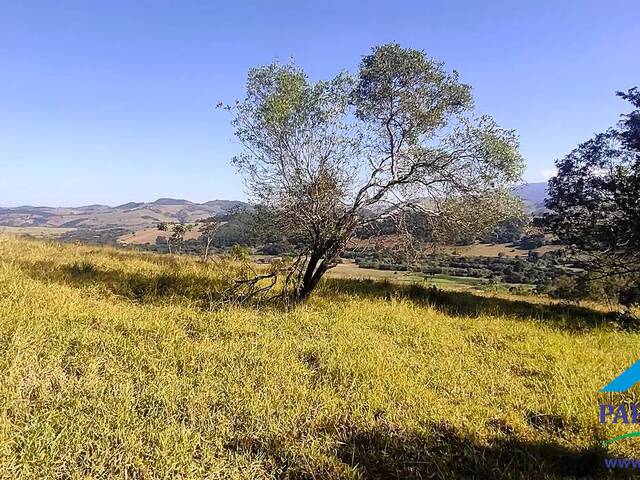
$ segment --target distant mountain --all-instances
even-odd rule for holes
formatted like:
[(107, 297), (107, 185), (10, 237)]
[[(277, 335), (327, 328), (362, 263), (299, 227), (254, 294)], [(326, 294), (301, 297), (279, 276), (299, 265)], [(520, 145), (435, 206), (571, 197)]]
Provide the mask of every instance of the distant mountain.
[(539, 182), (537, 183), (526, 183), (514, 188), (512, 192), (514, 195), (520, 198), (524, 201), (526, 207), (534, 213), (538, 213), (544, 211), (545, 209), (544, 201), (547, 195), (547, 182)]
[[(131, 202), (113, 207), (99, 204), (76, 207), (49, 207), (23, 206), (8, 208), (0, 208), (0, 226), (26, 227), (31, 226), (96, 229), (121, 228), (133, 231), (152, 227), (161, 222), (172, 223), (176, 222), (191, 223), (207, 217), (224, 215), (250, 206), (246, 202), (229, 200), (214, 200), (199, 204), (182, 199), (160, 198), (152, 202)], [(543, 211), (546, 194), (547, 182), (522, 184), (513, 190), (513, 194), (523, 199), (528, 209), (535, 213)]]
[(144, 205), (144, 202), (130, 202), (114, 207), (115, 209), (124, 210), (128, 210), (140, 207)]
[(248, 208), (248, 204), (240, 201), (220, 200), (215, 200), (200, 204), (181, 199), (161, 198), (153, 202), (131, 202), (114, 207), (103, 205), (92, 205), (77, 207), (45, 207), (23, 206), (11, 208), (0, 208), (0, 226), (26, 227), (31, 226), (97, 229), (116, 228), (125, 228), (133, 231), (150, 227), (160, 222), (174, 223), (175, 222), (192, 223), (197, 220), (211, 216), (224, 215), (238, 209)]
[(193, 203), (183, 199), (161, 198), (160, 198), (151, 203), (154, 205), (193, 205)]
[(94, 205), (90, 205), (79, 207), (79, 209), (80, 209), (87, 212), (96, 212), (110, 210), (108, 209), (112, 208), (106, 205), (98, 204), (92, 204)]

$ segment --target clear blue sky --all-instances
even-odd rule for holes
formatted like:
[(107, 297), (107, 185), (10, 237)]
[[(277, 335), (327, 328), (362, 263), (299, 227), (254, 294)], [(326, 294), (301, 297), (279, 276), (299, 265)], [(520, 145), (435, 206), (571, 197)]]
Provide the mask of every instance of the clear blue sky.
[(527, 180), (539, 181), (549, 174), (554, 159), (567, 153), (573, 146), (615, 122), (626, 106), (613, 92), (640, 84), (640, 3), (636, 0), (470, 1), (262, 1), (65, 0), (59, 1), (0, 0), (0, 206), (43, 205), (115, 204), (170, 196), (199, 201), (244, 198), (242, 183), (228, 162), (237, 148), (225, 113), (214, 109), (215, 103), (242, 97), (246, 71), (253, 66), (294, 56), (314, 79), (329, 77), (344, 68), (353, 70), (373, 45), (393, 41), (422, 50), (460, 72), (462, 80), (472, 85), (479, 113), (492, 114), (501, 125), (519, 131), (522, 152), (528, 163)]

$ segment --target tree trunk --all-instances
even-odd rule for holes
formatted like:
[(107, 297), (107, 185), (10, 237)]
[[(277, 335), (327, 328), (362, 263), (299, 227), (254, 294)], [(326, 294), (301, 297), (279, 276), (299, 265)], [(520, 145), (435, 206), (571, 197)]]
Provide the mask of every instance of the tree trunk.
[(210, 247), (211, 239), (210, 237), (207, 237), (205, 249), (204, 254), (203, 262), (206, 263), (208, 259), (209, 247)]
[(316, 254), (312, 254), (308, 264), (301, 284), (299, 287), (297, 294), (297, 301), (304, 302), (316, 287), (323, 276), (329, 268), (329, 264), (326, 259), (320, 261), (322, 255)]
[(321, 258), (320, 253), (312, 252), (306, 267), (304, 275), (301, 283), (298, 287), (299, 292), (303, 290), (305, 286), (310, 284), (312, 278), (316, 270), (317, 265)]

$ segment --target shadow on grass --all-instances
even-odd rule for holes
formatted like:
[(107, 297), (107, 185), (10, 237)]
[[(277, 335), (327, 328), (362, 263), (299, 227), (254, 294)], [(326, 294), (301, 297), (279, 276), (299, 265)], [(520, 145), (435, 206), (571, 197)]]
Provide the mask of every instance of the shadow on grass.
[[(604, 312), (581, 306), (556, 303), (546, 304), (495, 297), (487, 297), (467, 292), (449, 291), (418, 285), (400, 285), (385, 281), (346, 279), (325, 279), (318, 294), (326, 296), (343, 293), (362, 297), (388, 299), (397, 298), (407, 299), (423, 305), (429, 305), (447, 314), (459, 316), (494, 315), (539, 320), (556, 327), (576, 331), (586, 330), (601, 326), (610, 326), (626, 330), (640, 330), (638, 322), (614, 312)], [(152, 302), (167, 298), (179, 298), (200, 303), (203, 308), (210, 308), (222, 299), (233, 283), (234, 277), (231, 271), (228, 276), (211, 277), (193, 272), (184, 272), (178, 265), (168, 262), (159, 272), (127, 272), (117, 269), (101, 269), (88, 260), (63, 265), (53, 262), (33, 262), (23, 261), (20, 266), (27, 275), (39, 281), (52, 282), (79, 287), (98, 285), (116, 295), (140, 302)]]
[(430, 435), (399, 433), (383, 429), (368, 431), (355, 431), (345, 438), (337, 454), (344, 462), (359, 469), (365, 478), (373, 479), (442, 478), (469, 478), (488, 479), (521, 478), (603, 478), (607, 475), (603, 468), (604, 450), (596, 446), (586, 449), (574, 449), (550, 442), (530, 442), (512, 437), (497, 438), (483, 445), (458, 435), (449, 425), (432, 425)]
[(127, 272), (117, 269), (103, 269), (96, 267), (91, 261), (84, 261), (61, 265), (51, 262), (25, 262), (20, 263), (22, 270), (30, 277), (36, 280), (46, 282), (53, 282), (78, 288), (93, 285), (101, 286), (111, 293), (138, 302), (151, 302), (166, 298), (174, 298), (178, 297), (191, 301), (201, 302), (203, 306), (209, 306), (211, 302), (216, 301), (221, 294), (231, 283), (219, 278), (213, 278), (191, 272), (185, 272), (168, 262), (164, 270), (157, 272)]
[(638, 330), (640, 325), (632, 319), (624, 316), (617, 312), (605, 312), (578, 305), (555, 303), (544, 304), (497, 297), (486, 297), (469, 292), (445, 291), (437, 288), (418, 285), (399, 285), (384, 281), (348, 279), (327, 279), (322, 286), (323, 294), (343, 293), (371, 298), (397, 299), (407, 299), (423, 305), (429, 305), (448, 315), (467, 316), (486, 315), (505, 316), (543, 321), (555, 327), (577, 331), (586, 330), (601, 326), (612, 326), (625, 330)]
[(587, 448), (576, 448), (549, 441), (530, 441), (517, 438), (513, 434), (502, 435), (483, 442), (461, 435), (447, 423), (431, 423), (419, 432), (400, 430), (381, 422), (366, 429), (353, 425), (332, 425), (326, 429), (334, 434), (334, 447), (332, 455), (342, 468), (333, 463), (333, 467), (312, 460), (301, 462), (299, 457), (286, 448), (286, 442), (270, 439), (261, 441), (254, 436), (241, 436), (225, 446), (229, 450), (267, 460), (273, 467), (279, 478), (309, 479), (314, 478), (344, 478), (344, 467), (353, 474), (357, 472), (358, 478), (379, 480), (388, 479), (489, 479), (616, 478), (617, 473), (623, 474), (628, 472), (609, 472), (605, 470), (603, 461), (608, 452), (596, 444)]

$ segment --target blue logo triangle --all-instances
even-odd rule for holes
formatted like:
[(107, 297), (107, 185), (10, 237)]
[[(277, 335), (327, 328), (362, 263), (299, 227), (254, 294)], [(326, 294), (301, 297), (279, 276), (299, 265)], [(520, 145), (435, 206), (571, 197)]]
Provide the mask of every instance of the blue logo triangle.
[(617, 377), (599, 391), (603, 392), (623, 392), (629, 389), (637, 383), (640, 382), (640, 360), (638, 360), (626, 370)]

